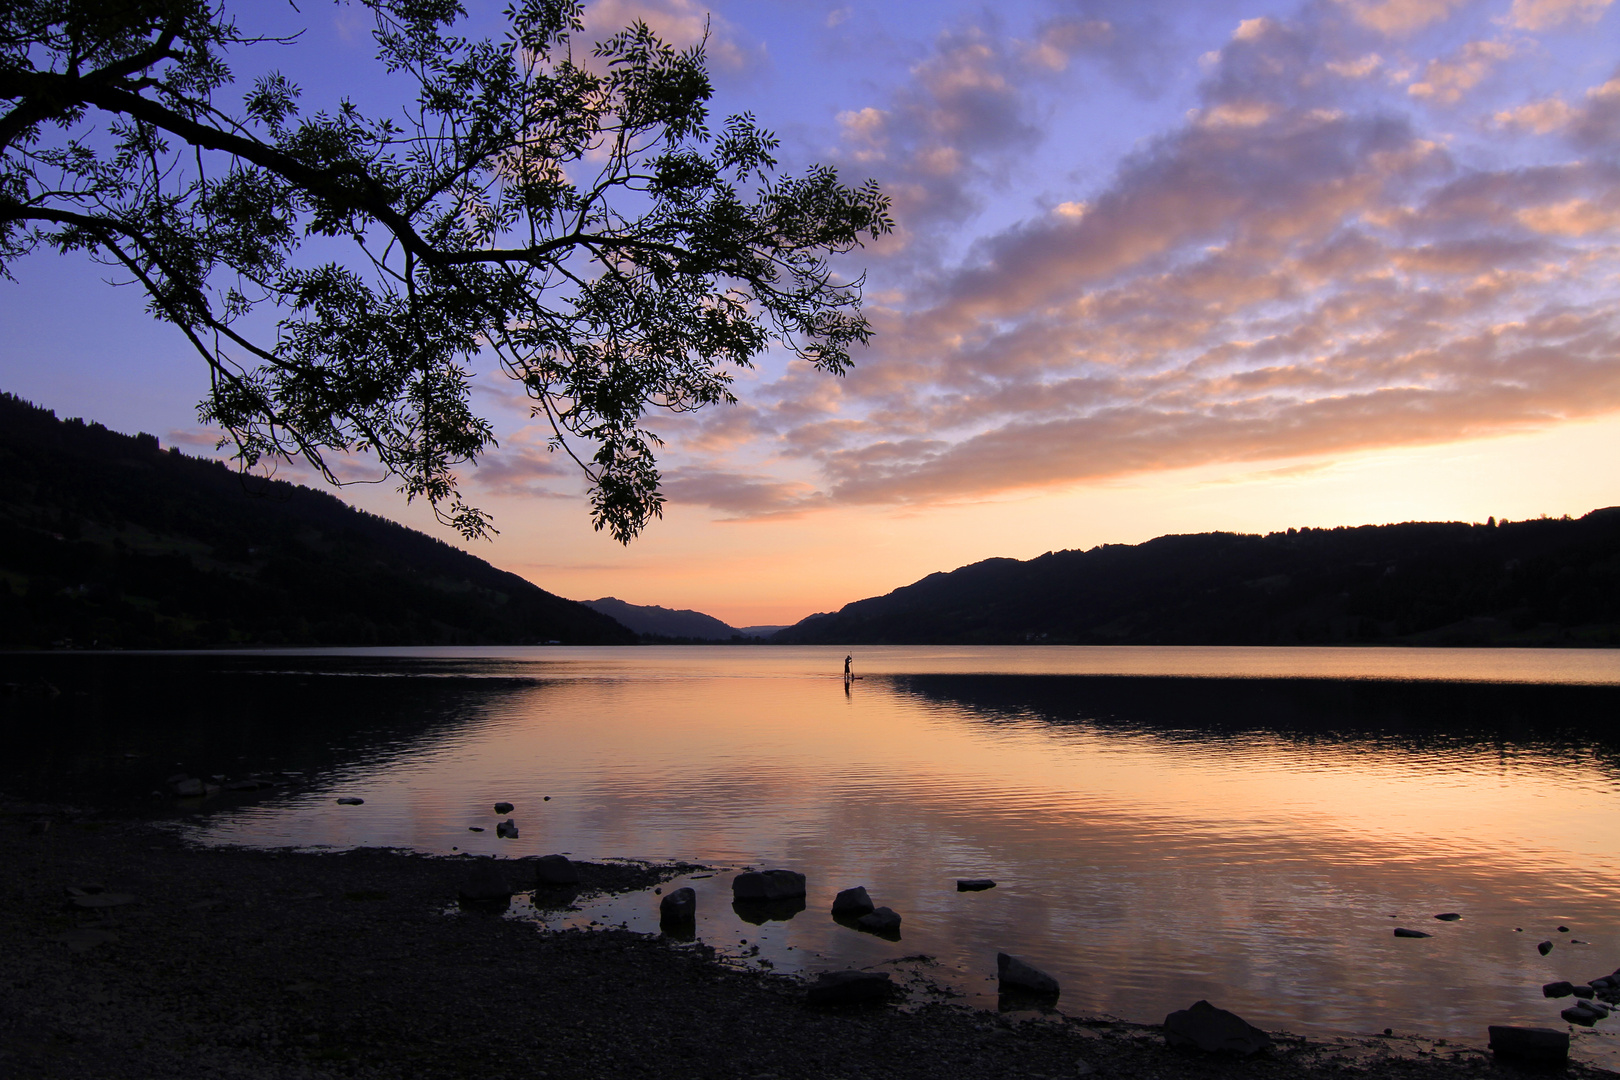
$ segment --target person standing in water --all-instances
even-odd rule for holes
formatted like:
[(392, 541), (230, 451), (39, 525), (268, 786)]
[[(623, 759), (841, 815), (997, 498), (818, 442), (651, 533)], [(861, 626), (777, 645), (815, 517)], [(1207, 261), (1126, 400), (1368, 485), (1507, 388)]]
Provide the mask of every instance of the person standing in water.
[(846, 681), (852, 679), (852, 655), (846, 655), (844, 663), (844, 676)]

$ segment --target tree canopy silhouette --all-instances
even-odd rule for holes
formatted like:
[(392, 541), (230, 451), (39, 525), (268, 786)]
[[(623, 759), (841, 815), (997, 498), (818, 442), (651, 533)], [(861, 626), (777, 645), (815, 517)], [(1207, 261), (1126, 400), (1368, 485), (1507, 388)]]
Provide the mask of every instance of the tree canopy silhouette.
[(473, 358), (492, 355), (552, 427), (551, 448), (571, 454), (589, 478), (593, 523), (626, 543), (663, 511), (650, 415), (733, 401), (732, 376), (777, 341), (821, 370), (840, 375), (872, 331), (861, 310), (861, 280), (840, 278), (828, 261), (891, 229), (887, 200), (872, 181), (850, 188), (830, 166), (777, 176), (774, 136), (744, 113), (711, 130), (704, 47), (675, 50), (639, 22), (577, 56), (581, 6), (573, 0), (525, 0), (507, 8), (505, 38), (474, 40), (458, 32), (467, 15), (456, 0), (357, 0), (371, 15), (380, 68), (413, 92), (395, 116), (369, 116), (347, 98), (311, 113), (292, 80), (270, 71), (238, 91), (229, 65), (242, 49), (295, 42), (251, 36), (210, 0), (10, 0), (0, 19), (0, 271), (41, 247), (92, 253), (146, 289), (151, 314), (178, 327), (208, 365), (212, 385), (198, 415), (223, 430), (243, 466), (300, 456), (336, 484), (332, 455), (361, 452), (468, 538), (489, 533), (490, 517), (461, 497), (456, 470), (494, 445), (493, 429), (469, 402)]

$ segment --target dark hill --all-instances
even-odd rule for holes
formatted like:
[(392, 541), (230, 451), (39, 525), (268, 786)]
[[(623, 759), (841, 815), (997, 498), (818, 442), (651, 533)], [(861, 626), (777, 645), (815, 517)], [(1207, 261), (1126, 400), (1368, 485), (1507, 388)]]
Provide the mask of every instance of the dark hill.
[(606, 616), (552, 594), (435, 538), (348, 506), (330, 494), (287, 483), (242, 476), (221, 463), (162, 450), (154, 435), (126, 436), (78, 419), (65, 421), (9, 394), (0, 394), (0, 647), (81, 646), (159, 648), (237, 645), (355, 645), (631, 643), (635, 635)]
[(1427, 644), (1620, 645), (1620, 508), (1608, 508), (1574, 520), (1541, 519), (1495, 525), (1428, 523), (1295, 530), (1263, 536), (1222, 533), (1164, 536), (1145, 543), (1050, 553), (1028, 561), (993, 559), (929, 577), (881, 597), (857, 601), (832, 614), (812, 616), (772, 637), (778, 643), (899, 644)]
[(655, 605), (634, 605), (613, 597), (605, 597), (601, 599), (581, 602), (593, 610), (609, 616), (638, 634), (662, 638), (687, 639), (697, 641), (728, 641), (732, 638), (742, 636), (739, 630), (712, 616), (690, 609), (670, 609)]

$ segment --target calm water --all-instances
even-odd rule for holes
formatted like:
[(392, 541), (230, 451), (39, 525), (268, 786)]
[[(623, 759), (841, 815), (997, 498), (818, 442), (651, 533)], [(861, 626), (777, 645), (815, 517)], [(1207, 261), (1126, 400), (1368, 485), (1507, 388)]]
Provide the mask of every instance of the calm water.
[[(993, 1007), (995, 952), (1015, 952), (1060, 978), (1064, 1012), (1150, 1021), (1205, 997), (1263, 1027), (1315, 1033), (1393, 1030), (1483, 1043), (1487, 1023), (1560, 1024), (1539, 985), (1556, 977), (1581, 982), (1620, 965), (1620, 653), (1593, 651), (1149, 648), (856, 649), (856, 683), (839, 679), (844, 650), (813, 648), (382, 650), (117, 658), (125, 669), (88, 678), (84, 713), (72, 753), (39, 734), (30, 759), (124, 776), (132, 785), (178, 764), (230, 775), (295, 764), (304, 776), (292, 788), (204, 814), (189, 826), (203, 842), (266, 845), (387, 845), (428, 851), (696, 861), (723, 868), (787, 866), (809, 875), (808, 908), (789, 921), (750, 926), (729, 909), (729, 872), (698, 879), (701, 937), (733, 955), (753, 950), (781, 970), (870, 965), (923, 953), (937, 958), (932, 976)], [(857, 884), (904, 916), (902, 941), (890, 943), (832, 923), (826, 912), (835, 891)], [(568, 916), (656, 931), (655, 897), (633, 895)], [(1577, 1039), (1578, 1056), (1613, 1065), (1616, 1018)], [(521, 839), (496, 839), (494, 801), (514, 802)], [(139, 746), (151, 717), (167, 717), (185, 736)], [(988, 893), (956, 893), (955, 878), (984, 876), (1000, 883)], [(1433, 933), (1429, 940), (1394, 939), (1397, 924)], [(363, 807), (337, 807), (338, 795), (364, 797)]]

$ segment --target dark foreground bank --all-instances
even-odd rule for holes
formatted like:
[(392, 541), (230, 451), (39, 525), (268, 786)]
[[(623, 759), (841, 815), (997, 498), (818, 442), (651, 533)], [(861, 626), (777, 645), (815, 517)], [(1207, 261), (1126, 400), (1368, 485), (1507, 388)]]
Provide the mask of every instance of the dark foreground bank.
[[(325, 855), (190, 847), (162, 827), (121, 817), (11, 802), (0, 806), (0, 1076), (24, 1078), (275, 1077), (546, 1078), (657, 1076), (663, 1078), (1103, 1077), (1322, 1078), (1348, 1076), (1439, 1078), (1519, 1075), (1479, 1049), (1395, 1038), (1315, 1042), (1283, 1036), (1265, 1056), (1240, 1060), (1171, 1049), (1155, 1027), (1024, 1014), (1001, 1016), (936, 1005), (832, 1011), (811, 1008), (797, 979), (726, 969), (708, 950), (617, 931), (540, 932), (530, 923), (453, 909), (467, 861), (370, 850)], [(583, 866), (586, 890), (643, 889), (675, 871), (636, 865)], [(70, 902), (69, 888), (97, 887), (135, 902), (81, 909)], [(1570, 1077), (1609, 1076), (1600, 1070), (1571, 1064)]]

